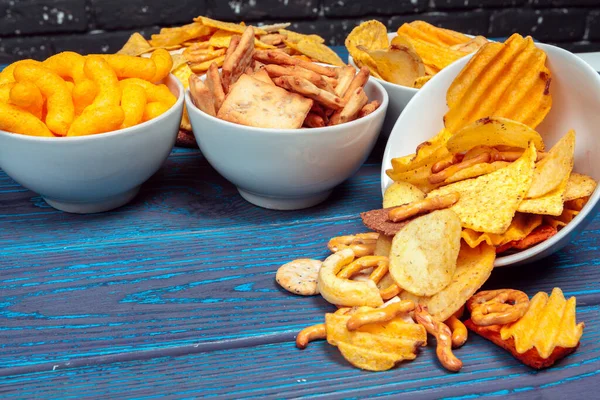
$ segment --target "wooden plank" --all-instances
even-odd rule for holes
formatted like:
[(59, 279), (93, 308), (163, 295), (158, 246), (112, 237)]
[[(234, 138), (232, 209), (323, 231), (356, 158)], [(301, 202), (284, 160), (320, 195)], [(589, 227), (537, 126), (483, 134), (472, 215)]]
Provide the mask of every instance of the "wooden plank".
[(357, 216), (360, 211), (381, 207), (379, 164), (366, 164), (348, 181), (338, 187), (327, 202), (309, 209), (291, 212), (267, 210), (252, 205), (241, 198), (234, 186), (226, 181), (196, 152), (178, 152), (170, 157), (165, 164), (142, 188), (141, 192), (130, 204), (111, 212), (89, 215), (77, 215), (64, 213), (51, 208), (37, 195), (23, 188), (0, 171), (0, 248), (23, 251), (38, 247), (45, 248), (71, 246), (75, 244), (94, 243), (101, 241), (117, 241), (127, 238), (135, 237), (141, 240), (145, 237), (164, 234), (198, 232), (204, 230), (238, 228), (246, 226), (264, 226), (276, 224), (323, 220), (340, 220)]
[[(0, 264), (0, 339), (3, 345), (0, 351), (0, 367), (22, 367), (45, 363), (68, 362), (79, 357), (95, 357), (145, 350), (159, 351), (166, 348), (216, 342), (227, 348), (231, 339), (247, 339), (246, 346), (266, 335), (280, 335), (278, 340), (291, 339), (301, 328), (321, 321), (323, 313), (332, 308), (319, 297), (299, 297), (283, 291), (274, 283), (274, 275), (279, 265), (293, 259), (304, 257), (323, 259), (329, 254), (325, 244), (330, 237), (364, 230), (358, 218), (345, 221), (326, 221), (292, 225), (258, 226), (138, 239), (134, 238), (60, 248), (5, 251)], [(594, 245), (586, 234), (559, 254), (530, 266), (516, 270), (498, 269), (487, 286), (520, 288), (532, 294), (539, 290), (560, 286), (567, 295), (577, 294), (580, 304), (598, 304), (600, 273)], [(597, 234), (599, 219), (592, 224), (591, 238)]]
[(57, 398), (94, 396), (104, 398), (127, 397), (146, 398), (217, 397), (221, 398), (280, 397), (288, 398), (320, 396), (326, 398), (409, 397), (413, 399), (494, 397), (527, 398), (556, 398), (571, 393), (577, 398), (594, 398), (600, 371), (600, 320), (599, 307), (578, 307), (578, 319), (586, 321), (586, 330), (578, 351), (553, 367), (543, 371), (535, 371), (521, 364), (506, 352), (476, 335), (472, 336), (464, 347), (455, 352), (464, 362), (464, 370), (454, 375), (440, 367), (435, 357), (433, 342), (414, 360), (389, 371), (376, 373), (363, 371), (353, 368), (344, 360), (336, 349), (322, 341), (311, 343), (307, 349), (300, 351), (290, 342), (216, 351), (179, 357), (165, 357), (72, 369), (67, 369), (4, 377), (0, 390), (4, 398)]

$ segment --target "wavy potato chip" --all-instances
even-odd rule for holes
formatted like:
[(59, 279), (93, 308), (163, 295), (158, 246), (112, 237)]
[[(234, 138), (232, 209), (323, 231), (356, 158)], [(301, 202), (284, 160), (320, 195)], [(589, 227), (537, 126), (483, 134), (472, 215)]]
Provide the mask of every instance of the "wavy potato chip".
[(471, 179), (444, 186), (429, 193), (428, 197), (440, 196), (454, 192), (460, 193), (460, 200), (449, 209), (456, 212), (461, 220), (462, 226), (480, 232), (503, 234), (509, 227), (514, 215), (531, 183), (536, 155), (535, 147), (532, 143), (519, 159), (508, 166), (491, 173)]
[(524, 149), (528, 147), (529, 142), (533, 142), (538, 151), (543, 151), (545, 146), (542, 138), (540, 134), (526, 125), (515, 121), (500, 117), (488, 117), (476, 121), (457, 132), (448, 139), (446, 146), (450, 153), (461, 153), (469, 150), (477, 146), (484, 146), (493, 147), (502, 145)]
[(524, 353), (534, 347), (542, 358), (548, 358), (556, 347), (572, 348), (577, 346), (585, 328), (583, 323), (576, 324), (576, 301), (573, 296), (567, 301), (559, 288), (554, 288), (550, 296), (543, 292), (539, 292), (531, 299), (529, 308), (523, 317), (514, 323), (503, 326), (500, 332), (503, 340), (513, 339), (516, 350), (520, 354)]
[(399, 297), (403, 300), (410, 300), (416, 303), (427, 307), (430, 314), (439, 321), (445, 321), (460, 309), (473, 294), (487, 281), (494, 267), (494, 262), (496, 257), (495, 248), (483, 243), (477, 247), (472, 249), (467, 244), (462, 244), (460, 250), (457, 261), (457, 266), (450, 283), (439, 292), (432, 296), (426, 297), (418, 296), (406, 291), (400, 292)]
[(493, 172), (510, 165), (510, 162), (497, 161), (490, 163), (480, 163), (463, 169), (456, 172), (449, 177), (444, 181), (444, 184), (448, 184), (468, 179), (473, 178)]
[(525, 238), (535, 229), (543, 224), (543, 218), (541, 215), (527, 214), (517, 212), (506, 232), (502, 234), (496, 234), (477, 232), (470, 229), (464, 229), (461, 234), (462, 239), (472, 248), (479, 246), (482, 242), (492, 246), (500, 246), (513, 241), (517, 241)]
[(575, 139), (575, 133), (572, 129), (564, 136), (551, 148), (543, 159), (536, 164), (533, 177), (532, 184), (527, 193), (525, 198), (538, 198), (543, 196), (555, 189), (566, 179), (568, 184), (569, 176), (573, 168), (574, 161)]
[(337, 66), (344, 66), (346, 65), (332, 49), (325, 45), (309, 39), (302, 39), (296, 43), (285, 41), (284, 42), (287, 46), (308, 57), (315, 61)]
[(426, 195), (414, 185), (406, 182), (399, 181), (392, 184), (387, 188), (383, 196), (383, 208), (395, 207), (415, 201), (424, 199)]
[(592, 178), (586, 175), (581, 174), (574, 172), (572, 172), (567, 183), (567, 187), (564, 194), (564, 202), (577, 199), (589, 196), (593, 193), (598, 183)]
[(389, 257), (389, 273), (399, 287), (416, 295), (423, 296), (430, 296), (436, 294), (449, 284), (456, 269), (456, 262), (460, 248), (461, 222), (457, 215), (448, 209), (431, 212), (413, 220), (394, 236)]
[(377, 71), (385, 81), (404, 86), (412, 87), (414, 83), (419, 77), (424, 75), (425, 71), (423, 63), (419, 55), (410, 49), (404, 46), (396, 46), (392, 45), (389, 49), (383, 50), (369, 50), (361, 46), (357, 47), (361, 50), (367, 52), (376, 65)]

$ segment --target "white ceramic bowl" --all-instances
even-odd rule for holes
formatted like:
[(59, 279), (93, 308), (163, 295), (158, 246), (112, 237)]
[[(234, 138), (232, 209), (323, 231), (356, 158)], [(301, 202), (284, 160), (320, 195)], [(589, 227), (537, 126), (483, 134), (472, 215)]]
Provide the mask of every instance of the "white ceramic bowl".
[(305, 129), (276, 129), (249, 127), (221, 120), (204, 113), (193, 104), (188, 92), (186, 96), (186, 104), (195, 137), (202, 152), (212, 166), (224, 177), (235, 185), (243, 198), (255, 205), (269, 209), (288, 210), (306, 208), (317, 204), (326, 199), (335, 187), (354, 174), (365, 161), (377, 140), (388, 105), (388, 95), (379, 83), (370, 78), (364, 89), (370, 100), (379, 100), (382, 104), (376, 111), (360, 119), (347, 123), (329, 127)]
[[(549, 148), (570, 129), (575, 129), (577, 136), (576, 142), (574, 170), (592, 176), (596, 181), (600, 180), (600, 143), (597, 132), (600, 122), (600, 76), (587, 64), (572, 53), (551, 45), (537, 44), (548, 55), (548, 65), (552, 73), (551, 91), (553, 102), (552, 109), (544, 121), (536, 130), (541, 133)], [(392, 131), (385, 150), (381, 171), (382, 193), (391, 182), (385, 171), (390, 168), (392, 158), (413, 153), (417, 145), (434, 136), (443, 126), (443, 115), (447, 112), (446, 92), (451, 83), (473, 55), (469, 55), (444, 69), (428, 82), (413, 99), (399, 118)], [(555, 236), (529, 249), (510, 255), (499, 257), (496, 261), (496, 266), (516, 265), (536, 261), (562, 248), (593, 219), (598, 210), (600, 191), (597, 189), (579, 215)]]
[[(389, 97), (389, 105), (383, 125), (381, 135), (386, 138), (390, 135), (396, 121), (406, 106), (419, 89), (412, 88), (388, 82), (384, 80), (372, 77), (374, 79), (382, 85), (387, 92)], [(348, 63), (352, 66), (358, 69), (351, 55), (349, 55)], [(395, 33), (388, 33), (388, 37), (390, 41), (398, 34), (394, 32)]]
[(135, 197), (141, 185), (158, 170), (170, 153), (176, 139), (183, 109), (184, 89), (175, 76), (171, 75), (165, 81), (173, 94), (178, 97), (176, 104), (157, 118), (129, 128), (101, 134), (78, 137), (51, 138), (30, 136), (0, 131), (0, 168), (19, 184), (41, 195), (48, 204), (57, 209), (73, 213), (91, 213), (107, 211), (122, 206)]

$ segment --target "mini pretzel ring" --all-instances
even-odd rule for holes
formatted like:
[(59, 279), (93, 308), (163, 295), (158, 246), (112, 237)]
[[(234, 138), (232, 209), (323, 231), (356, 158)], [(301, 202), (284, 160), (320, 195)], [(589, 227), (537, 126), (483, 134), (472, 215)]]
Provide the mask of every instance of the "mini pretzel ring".
[(353, 251), (356, 257), (361, 257), (374, 254), (376, 244), (379, 234), (375, 232), (369, 232), (353, 235), (341, 236), (332, 238), (328, 243), (329, 250), (334, 253), (344, 249), (349, 248)]
[(529, 306), (529, 299), (526, 293), (517, 290), (507, 289), (498, 289), (500, 290), (483, 291), (476, 294), (468, 300), (467, 306), (471, 313), (471, 319), (473, 323), (479, 326), (502, 325), (517, 321), (525, 314)]
[(354, 331), (367, 324), (374, 323), (388, 322), (400, 315), (405, 314), (415, 309), (415, 304), (409, 300), (403, 300), (403, 301), (392, 303), (380, 308), (371, 311), (358, 313), (351, 316), (347, 323), (347, 329), (350, 331)]
[[(375, 268), (368, 278), (377, 284), (389, 272), (389, 259), (384, 256), (365, 256), (356, 260), (343, 269), (337, 276), (340, 278), (349, 279), (357, 273), (368, 268)], [(400, 293), (400, 289), (394, 282), (386, 288), (380, 288), (380, 294), (383, 300), (388, 300)]]

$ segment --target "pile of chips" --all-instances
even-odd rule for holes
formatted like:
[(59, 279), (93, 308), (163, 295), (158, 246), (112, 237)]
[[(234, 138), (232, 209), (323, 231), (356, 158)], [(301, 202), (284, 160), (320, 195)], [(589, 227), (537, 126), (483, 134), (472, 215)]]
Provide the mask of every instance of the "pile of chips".
[(345, 44), (355, 63), (360, 67), (364, 66), (368, 67), (372, 75), (380, 79), (403, 86), (418, 88), (422, 87), (431, 77), (453, 62), (466, 55), (476, 51), (488, 41), (482, 36), (471, 38), (463, 34), (453, 31), (436, 27), (423, 21), (415, 21), (403, 24), (397, 31), (397, 36), (389, 42), (386, 26), (374, 19), (361, 24), (352, 31), (346, 39)]
[(0, 129), (15, 133), (37, 136), (54, 137), (91, 135), (130, 127), (152, 119), (165, 112), (175, 104), (176, 98), (166, 85), (160, 83), (169, 73), (172, 67), (172, 58), (166, 50), (159, 49), (149, 59), (125, 55), (93, 55), (85, 56), (72, 52), (59, 53), (43, 61), (23, 60), (11, 64), (0, 73)]

